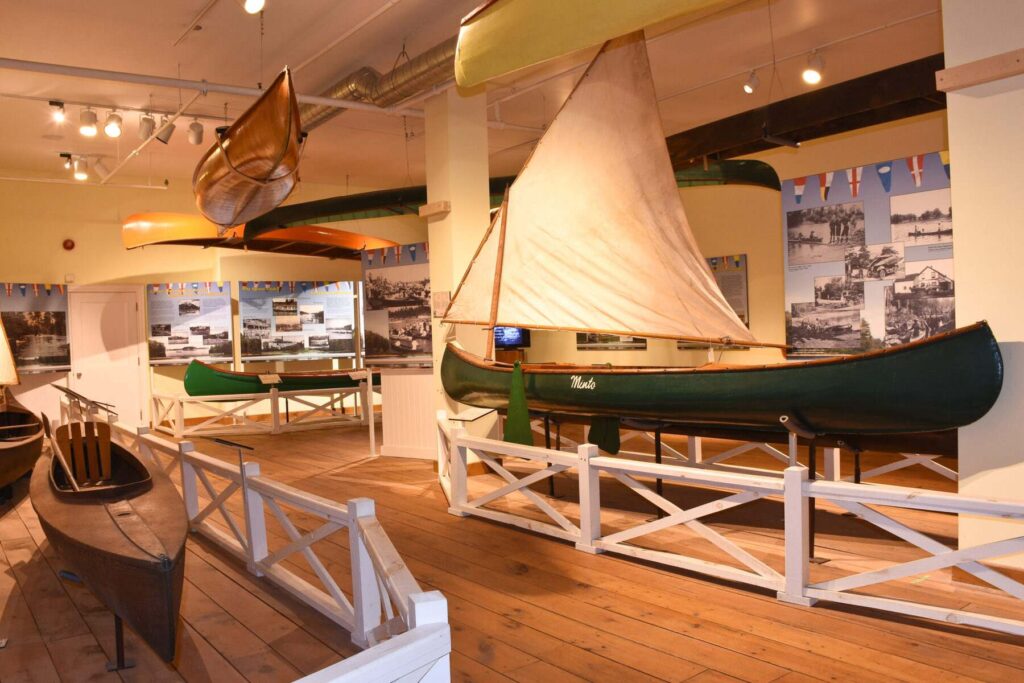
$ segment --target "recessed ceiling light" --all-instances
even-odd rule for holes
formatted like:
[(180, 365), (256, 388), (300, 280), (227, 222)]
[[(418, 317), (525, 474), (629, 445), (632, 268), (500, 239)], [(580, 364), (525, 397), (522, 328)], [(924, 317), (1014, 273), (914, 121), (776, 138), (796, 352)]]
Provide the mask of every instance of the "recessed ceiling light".
[(822, 56), (815, 51), (812, 51), (808, 58), (807, 64), (802, 73), (802, 78), (804, 82), (810, 85), (815, 85), (820, 83), (823, 77), (823, 70), (824, 62)]
[(248, 14), (256, 14), (264, 9), (265, 0), (244, 0), (243, 7)]
[(87, 180), (89, 176), (88, 171), (88, 159), (80, 157), (74, 160), (73, 164), (74, 168), (74, 178), (79, 181), (83, 181)]
[(54, 122), (59, 123), (63, 123), (66, 119), (66, 115), (63, 101), (49, 101), (49, 105), (51, 109), (51, 115)]
[(105, 121), (104, 131), (107, 136), (111, 138), (118, 138), (122, 133), (122, 117), (115, 112), (112, 111), (107, 117)]
[(743, 91), (747, 94), (753, 94), (756, 90), (760, 83), (759, 79), (755, 71), (752, 70), (747, 80), (743, 85)]
[(80, 113), (80, 126), (79, 130), (82, 135), (88, 137), (95, 137), (97, 133), (97, 126), (98, 118), (95, 112), (87, 108)]
[(156, 125), (155, 119), (149, 114), (145, 113), (140, 117), (138, 135), (140, 139), (145, 140), (152, 136)]

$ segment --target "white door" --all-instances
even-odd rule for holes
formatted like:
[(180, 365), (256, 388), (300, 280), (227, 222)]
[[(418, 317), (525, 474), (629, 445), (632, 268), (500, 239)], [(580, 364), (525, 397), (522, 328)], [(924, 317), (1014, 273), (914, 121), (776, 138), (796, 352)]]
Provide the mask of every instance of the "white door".
[(73, 290), (69, 292), (69, 330), (71, 354), (70, 387), (90, 399), (114, 405), (120, 422), (136, 426), (145, 424), (146, 391), (144, 338), (141, 319), (142, 288), (122, 288)]

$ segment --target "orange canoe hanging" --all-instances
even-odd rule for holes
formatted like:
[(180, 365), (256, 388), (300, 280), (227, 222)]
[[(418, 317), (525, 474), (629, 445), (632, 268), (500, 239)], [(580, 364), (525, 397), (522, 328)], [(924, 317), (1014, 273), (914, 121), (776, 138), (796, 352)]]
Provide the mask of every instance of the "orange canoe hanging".
[(214, 144), (201, 159), (194, 172), (193, 185), (197, 207), (204, 216), (223, 229), (249, 221), (277, 207), (290, 195), (298, 180), (297, 174), (304, 138), (300, 124), (300, 117), (290, 72), (286, 67), (262, 96), (232, 124), (222, 136), (217, 136)]

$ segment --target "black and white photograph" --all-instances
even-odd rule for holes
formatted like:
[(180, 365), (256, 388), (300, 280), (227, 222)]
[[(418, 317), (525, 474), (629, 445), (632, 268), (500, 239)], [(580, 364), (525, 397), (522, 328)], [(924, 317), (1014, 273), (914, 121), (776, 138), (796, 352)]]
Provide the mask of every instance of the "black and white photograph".
[(592, 333), (576, 333), (576, 350), (587, 351), (641, 350), (647, 349), (647, 339), (639, 337)]
[(846, 253), (845, 262), (846, 277), (853, 280), (891, 280), (903, 277), (905, 272), (904, 245), (899, 242), (882, 244), (862, 245), (850, 248)]
[(308, 337), (308, 345), (310, 349), (325, 349), (329, 348), (329, 337), (326, 335), (312, 335)]
[(320, 325), (324, 324), (324, 306), (317, 304), (302, 304), (299, 309), (301, 325)]
[(792, 211), (786, 213), (788, 254), (788, 262), (789, 266), (838, 261), (842, 261), (848, 246), (865, 244), (864, 215), (863, 202), (851, 202), (843, 204)]
[(369, 272), (366, 277), (367, 284), (365, 289), (368, 307), (375, 309), (414, 306), (430, 306), (430, 296), (429, 270), (422, 264), (399, 266)]
[(365, 352), (368, 357), (407, 356), (430, 355), (432, 346), (431, 338), (431, 297), (428, 249), (424, 243), (364, 251), (362, 255), (363, 275), (363, 290), (365, 298), (364, 332)]
[(276, 332), (293, 332), (302, 330), (302, 323), (299, 315), (275, 315), (274, 322)]
[(948, 188), (934, 190), (890, 197), (890, 212), (891, 238), (893, 242), (902, 242), (909, 246), (945, 243), (953, 243), (953, 227), (950, 192)]
[(167, 323), (151, 324), (151, 336), (156, 337), (163, 337), (170, 336), (171, 332), (171, 324)]
[(862, 280), (856, 280), (843, 276), (826, 276), (814, 278), (815, 305), (818, 310), (831, 309), (862, 309), (864, 305), (864, 284)]
[(70, 364), (70, 351), (67, 333), (67, 314), (62, 311), (2, 311), (2, 322), (16, 365), (20, 368), (63, 366)]
[(788, 337), (792, 346), (798, 349), (828, 349), (835, 352), (855, 351), (861, 347), (861, 313), (857, 310), (821, 310), (813, 302), (792, 304), (791, 310), (787, 317)]
[(430, 308), (426, 305), (394, 308), (388, 308), (388, 317), (389, 339), (391, 347), (401, 353), (431, 353), (431, 329)]
[(276, 335), (270, 338), (262, 340), (262, 347), (265, 352), (284, 354), (299, 352), (305, 350), (305, 337), (297, 335)]
[(262, 338), (269, 337), (271, 330), (271, 325), (270, 320), (263, 318), (247, 318), (243, 320), (242, 331), (243, 337)]
[(343, 336), (347, 335), (350, 339), (353, 336), (353, 322), (342, 319), (327, 319), (326, 324), (326, 330), (329, 334)]
[(885, 342), (887, 346), (905, 343), (955, 329), (955, 284), (952, 271), (953, 263), (952, 259), (931, 261), (913, 262), (907, 264), (908, 273), (885, 289), (885, 315), (886, 335)]
[(189, 299), (178, 302), (178, 313), (180, 317), (198, 315), (201, 311), (201, 299)]
[(209, 336), (211, 333), (211, 327), (208, 325), (197, 325), (195, 326), (190, 326), (189, 329), (191, 335), (204, 336)]
[(299, 308), (298, 301), (293, 298), (274, 298), (272, 304), (272, 308), (274, 316), (297, 316), (299, 313)]

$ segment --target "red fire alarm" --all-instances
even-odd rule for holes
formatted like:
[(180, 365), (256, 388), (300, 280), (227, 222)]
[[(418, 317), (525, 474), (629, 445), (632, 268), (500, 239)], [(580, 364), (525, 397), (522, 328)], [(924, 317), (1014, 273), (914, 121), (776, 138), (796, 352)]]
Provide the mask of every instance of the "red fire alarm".
[(75, 248), (75, 241), (69, 238), (63, 241), (62, 245), (65, 250), (70, 251)]

